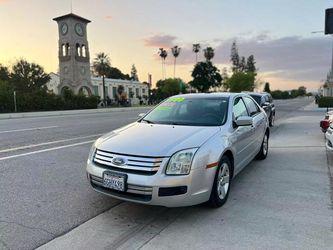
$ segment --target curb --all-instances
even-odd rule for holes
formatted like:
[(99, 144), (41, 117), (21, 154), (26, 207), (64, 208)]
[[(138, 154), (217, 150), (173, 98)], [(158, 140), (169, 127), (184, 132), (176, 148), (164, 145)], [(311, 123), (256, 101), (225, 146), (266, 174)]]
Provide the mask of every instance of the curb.
[(151, 109), (153, 106), (147, 106), (145, 107), (133, 107), (127, 108), (129, 107), (117, 108), (106, 108), (94, 109), (78, 110), (74, 110), (52, 111), (33, 112), (17, 113), (12, 113), (0, 114), (0, 120), (6, 119), (27, 118), (41, 117), (60, 116), (73, 115), (86, 114), (107, 113), (117, 112), (136, 111), (142, 111), (146, 112), (146, 111)]

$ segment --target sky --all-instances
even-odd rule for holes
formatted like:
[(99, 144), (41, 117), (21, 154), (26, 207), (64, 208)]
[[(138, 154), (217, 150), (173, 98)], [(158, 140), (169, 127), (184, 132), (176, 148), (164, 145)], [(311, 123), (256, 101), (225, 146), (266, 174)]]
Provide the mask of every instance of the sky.
[[(262, 82), (269, 82), (272, 89), (288, 90), (304, 85), (311, 91), (315, 91), (324, 82), (331, 67), (333, 37), (312, 31), (324, 31), (325, 9), (333, 7), (333, 1), (322, 0), (155, 0), (72, 0), (72, 12), (92, 21), (87, 30), (91, 62), (98, 52), (105, 52), (110, 56), (112, 66), (118, 68), (125, 73), (129, 73), (134, 63), (141, 81), (148, 81), (148, 74), (152, 74), (153, 83), (162, 78), (162, 64), (157, 52), (161, 46), (168, 51), (166, 73), (167, 77), (173, 77), (173, 58), (170, 48), (177, 45), (182, 49), (177, 59), (176, 76), (190, 82), (196, 56), (192, 51), (192, 44), (200, 43), (202, 48), (209, 46), (215, 48), (215, 56), (212, 61), (220, 69), (230, 66), (230, 50), (232, 41), (237, 41), (240, 56), (254, 55), (259, 72), (258, 79)], [(11, 67), (20, 58), (40, 64), (49, 73), (58, 71), (58, 36), (57, 23), (51, 19), (71, 12), (71, 0), (0, 0), (0, 64)], [(199, 60), (204, 60), (202, 50), (199, 54)]]

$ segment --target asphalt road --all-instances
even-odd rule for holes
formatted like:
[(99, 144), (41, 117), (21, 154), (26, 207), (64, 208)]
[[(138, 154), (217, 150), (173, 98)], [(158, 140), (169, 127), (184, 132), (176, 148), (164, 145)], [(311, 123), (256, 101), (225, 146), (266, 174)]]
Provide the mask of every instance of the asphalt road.
[[(187, 226), (193, 228), (188, 233), (183, 246), (190, 246), (192, 240), (198, 237), (202, 231), (193, 226), (202, 226), (204, 231), (209, 223), (216, 224), (214, 216), (218, 211), (226, 213), (220, 224), (230, 223), (229, 229), (246, 235), (247, 229), (255, 235), (274, 230), (291, 242), (290, 238), (296, 229), (302, 229), (304, 225), (298, 223), (298, 218), (310, 214), (299, 212), (304, 204), (296, 204), (292, 207), (298, 212), (293, 221), (290, 217), (292, 210), (281, 213), (277, 219), (273, 215), (284, 207), (279, 203), (264, 204), (268, 210), (258, 221), (252, 221), (254, 214), (261, 204), (260, 197), (271, 196), (281, 198), (286, 202), (293, 202), (294, 196), (281, 197), (280, 192), (285, 193), (289, 190), (275, 190), (264, 180), (274, 178), (271, 171), (259, 171), (255, 169), (265, 169), (262, 162), (254, 162), (236, 178), (233, 193), (230, 200), (222, 210), (208, 210), (200, 206), (182, 209), (171, 209), (140, 206), (129, 203), (122, 203), (117, 200), (98, 194), (91, 190), (85, 176), (85, 163), (91, 143), (100, 135), (135, 120), (139, 112), (119, 112), (121, 113), (78, 115), (0, 120), (0, 249), (34, 249), (68, 232), (78, 226), (95, 217), (100, 221), (105, 215), (109, 219), (108, 214), (126, 221), (118, 227), (126, 226), (132, 230), (125, 231), (125, 237), (116, 238), (106, 246), (119, 247), (134, 246), (144, 239), (146, 249), (153, 249), (157, 247), (168, 248), (176, 248), (181, 246), (174, 242), (168, 242), (171, 236), (177, 238), (172, 229)], [(281, 170), (286, 162), (295, 161), (296, 165), (292, 173), (300, 171), (296, 166), (309, 162), (315, 165), (325, 156), (322, 140), (322, 136), (319, 132), (308, 136), (315, 141), (315, 149), (322, 153), (314, 155), (311, 140), (306, 143), (309, 152), (286, 147), (285, 143), (296, 148), (301, 145), (303, 132), (290, 141), (291, 136), (314, 128), (319, 130), (317, 120), (315, 126), (298, 128), (290, 125), (295, 118), (297, 123), (303, 124), (307, 116), (313, 116), (312, 112), (304, 112), (296, 111), (310, 103), (307, 98), (276, 102), (277, 110), (277, 125), (271, 133), (275, 136), (272, 153), (267, 160), (275, 156), (280, 162)], [(312, 197), (316, 197), (316, 189), (307, 190), (306, 181), (315, 187), (321, 176), (312, 182), (309, 176), (301, 174), (295, 186), (299, 198), (309, 198), (300, 196), (304, 189)], [(323, 211), (320, 215), (308, 218), (314, 225), (333, 220)], [(237, 245), (232, 245), (233, 237), (229, 237), (229, 247), (246, 248), (247, 239)], [(324, 196), (320, 196), (316, 204), (321, 205), (325, 198), (329, 197), (329, 186), (327, 190), (318, 190), (326, 192)], [(126, 237), (126, 233), (137, 232), (142, 229), (146, 234), (134, 234), (140, 239)], [(154, 221), (154, 233), (141, 226)], [(240, 232), (239, 226), (247, 220), (251, 221), (248, 227)], [(164, 233), (152, 240), (146, 235), (153, 235), (167, 228)], [(285, 182), (292, 182), (289, 170), (284, 172)], [(322, 212), (314, 205), (308, 206), (305, 210)], [(296, 225), (294, 229), (283, 224), (291, 220)], [(249, 192), (248, 186), (253, 182), (256, 193)], [(323, 228), (312, 227), (320, 237)], [(245, 211), (248, 215), (244, 218), (236, 218)], [(219, 234), (212, 233), (213, 239), (218, 240)], [(280, 243), (277, 237), (271, 244)], [(311, 166), (306, 168), (306, 173), (311, 172)], [(275, 223), (279, 228), (269, 227)], [(273, 174), (280, 170), (274, 167)], [(324, 175), (328, 180), (326, 167)], [(112, 231), (118, 229), (114, 227), (108, 229)], [(212, 248), (219, 246), (211, 243)], [(179, 215), (184, 221), (179, 222)], [(264, 189), (259, 185), (264, 183)], [(266, 247), (273, 246), (267, 243)]]

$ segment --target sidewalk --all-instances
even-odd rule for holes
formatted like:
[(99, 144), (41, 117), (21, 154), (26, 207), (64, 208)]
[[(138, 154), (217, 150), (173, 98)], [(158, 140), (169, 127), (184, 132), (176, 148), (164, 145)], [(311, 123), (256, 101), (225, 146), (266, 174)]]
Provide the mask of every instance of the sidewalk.
[(3, 119), (27, 118), (38, 117), (59, 116), (70, 115), (91, 114), (102, 113), (117, 112), (134, 111), (138, 111), (147, 112), (150, 108), (151, 110), (152, 106), (145, 106), (141, 107), (126, 107), (104, 108), (94, 109), (74, 110), (70, 110), (52, 111), (32, 112), (12, 113), (8, 113), (0, 114), (0, 120)]

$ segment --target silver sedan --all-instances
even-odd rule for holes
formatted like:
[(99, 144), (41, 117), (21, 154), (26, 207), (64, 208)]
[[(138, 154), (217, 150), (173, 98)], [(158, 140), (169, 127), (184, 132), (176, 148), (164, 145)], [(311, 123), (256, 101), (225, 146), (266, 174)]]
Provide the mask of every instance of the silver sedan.
[(228, 197), (233, 178), (247, 165), (255, 158), (260, 159), (265, 159), (268, 152), (269, 126), (265, 111), (247, 94), (239, 93), (213, 93), (209, 94), (187, 94), (170, 97), (133, 123), (104, 135), (95, 142), (91, 149), (87, 163), (87, 177), (94, 190), (121, 200), (153, 205), (160, 205), (169, 207), (188, 206), (205, 202), (214, 207), (220, 207), (225, 203)]

